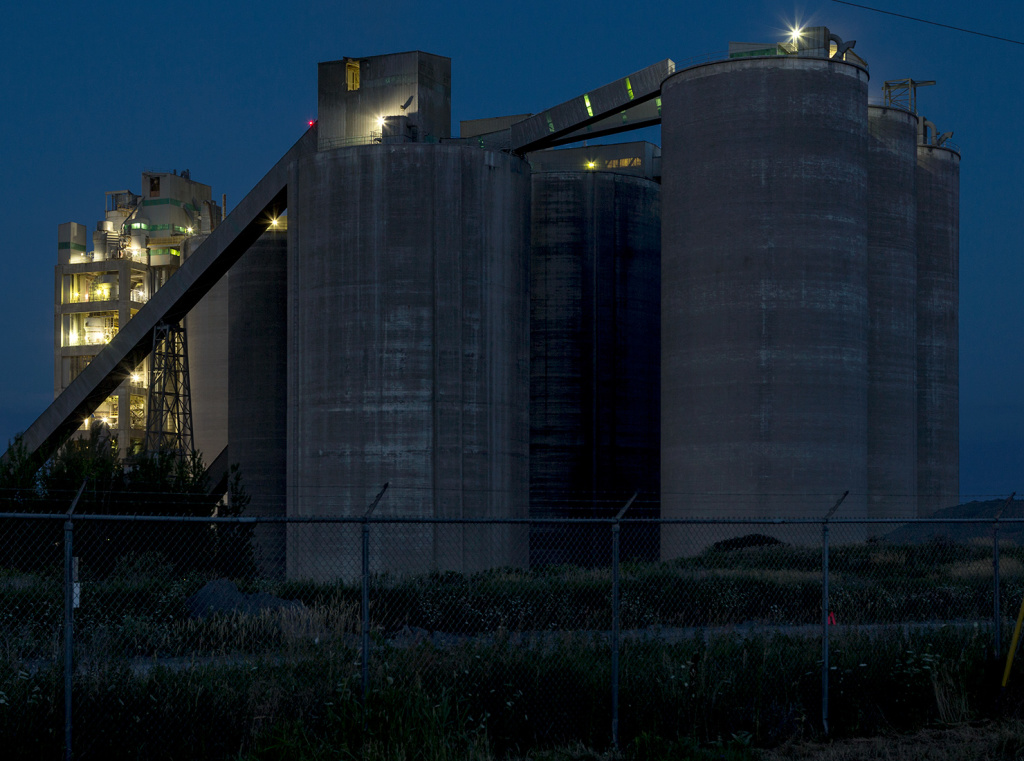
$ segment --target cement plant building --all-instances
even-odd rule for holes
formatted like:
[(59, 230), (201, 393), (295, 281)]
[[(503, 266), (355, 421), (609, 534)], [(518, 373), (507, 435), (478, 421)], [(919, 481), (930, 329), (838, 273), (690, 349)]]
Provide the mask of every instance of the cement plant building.
[[(196, 443), (210, 462), (221, 457), (240, 465), (252, 497), (249, 514), (275, 516), (361, 515), (386, 481), (392, 486), (376, 514), (417, 518), (532, 518), (611, 515), (638, 489), (646, 496), (635, 515), (653, 517), (820, 517), (845, 490), (844, 517), (909, 517), (928, 514), (958, 501), (958, 149), (917, 112), (913, 80), (886, 82), (884, 103), (868, 103), (868, 64), (830, 30), (816, 26), (777, 44), (731, 44), (729, 57), (679, 70), (669, 59), (535, 113), (462, 122), (459, 137), (451, 137), (450, 59), (417, 51), (320, 63), (318, 120), (223, 221), (207, 187), (175, 174), (151, 173), (189, 213), (187, 221), (158, 218), (150, 194), (130, 198), (102, 221), (91, 253), (77, 224), (59, 228), (55, 401), (25, 434), (25, 445), (45, 458), (96, 413), (118, 403), (117, 435), (122, 443), (141, 436), (121, 420), (143, 392), (156, 329), (185, 322)], [(479, 523), (456, 531), (410, 522), (389, 542), (405, 548), (401, 568), (472, 571), (495, 566), (568, 561), (597, 562), (606, 551), (585, 537), (570, 543), (559, 527)], [(281, 524), (261, 526), (257, 539), (264, 568), (296, 578), (329, 576), (358, 555), (357, 526), (347, 533)], [(664, 558), (694, 547), (680, 528), (636, 534), (632, 553)], [(588, 146), (586, 140), (660, 123), (662, 147), (643, 142)], [(118, 288), (82, 304), (104, 277)], [(182, 260), (155, 260), (165, 248), (178, 250)], [(148, 275), (143, 260), (174, 275)], [(147, 240), (131, 236), (169, 224)]]

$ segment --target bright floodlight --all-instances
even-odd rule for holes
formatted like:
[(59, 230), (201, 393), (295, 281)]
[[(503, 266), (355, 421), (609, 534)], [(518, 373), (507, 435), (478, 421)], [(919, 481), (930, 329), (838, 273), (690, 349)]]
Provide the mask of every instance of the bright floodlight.
[(803, 29), (799, 27), (793, 27), (791, 30), (791, 38), (793, 42), (798, 41), (802, 33)]
[(587, 168), (590, 169), (595, 169), (596, 167), (596, 162), (592, 161), (588, 161), (587, 164)]
[(379, 127), (383, 127), (387, 119), (383, 116), (379, 116), (378, 118), (377, 116), (377, 122)]
[(273, 227), (277, 227), (278, 225), (278, 220), (279, 219), (275, 218), (271, 220), (271, 226)]

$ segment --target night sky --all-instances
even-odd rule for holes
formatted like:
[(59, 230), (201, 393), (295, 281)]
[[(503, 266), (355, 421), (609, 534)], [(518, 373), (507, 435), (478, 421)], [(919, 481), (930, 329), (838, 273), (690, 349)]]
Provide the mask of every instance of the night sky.
[[(477, 2), (430, 3), (401, 1), (276, 4), (261, 2), (84, 4), (69, 3), (8, 4), (3, 17), (0, 191), (9, 219), (1, 242), (5, 298), (1, 299), (0, 441), (28, 427), (53, 398), (53, 284), (58, 223), (75, 220), (94, 230), (108, 190), (128, 188), (138, 193), (142, 170), (190, 170), (194, 179), (212, 186), (215, 199), (227, 193), (229, 211), (316, 118), (316, 62), (417, 49), (452, 58), (453, 135), (460, 120), (541, 110), (667, 57), (681, 67), (691, 58), (726, 50), (729, 41), (780, 42), (791, 24), (826, 25), (845, 40), (857, 39), (856, 52), (871, 65), (871, 96), (880, 97), (883, 80), (909, 78), (939, 82), (919, 91), (919, 110), (961, 147), (960, 347), (961, 487), (963, 496), (1024, 493), (1024, 316), (1021, 229), (1024, 194), (1020, 140), (1024, 122), (1024, 47), (820, 0), (797, 4), (767, 0), (720, 0), (713, 2), (562, 3), (525, 1), (491, 6)], [(863, 4), (1024, 41), (1021, 0), (968, 3), (949, 0), (865, 0)], [(643, 136), (658, 143), (657, 129)]]

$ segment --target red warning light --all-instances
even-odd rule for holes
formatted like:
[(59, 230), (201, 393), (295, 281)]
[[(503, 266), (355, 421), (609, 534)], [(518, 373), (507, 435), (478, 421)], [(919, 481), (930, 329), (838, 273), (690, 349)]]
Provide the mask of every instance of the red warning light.
[(311, 127), (315, 125), (317, 120), (311, 119), (308, 121), (308, 126)]

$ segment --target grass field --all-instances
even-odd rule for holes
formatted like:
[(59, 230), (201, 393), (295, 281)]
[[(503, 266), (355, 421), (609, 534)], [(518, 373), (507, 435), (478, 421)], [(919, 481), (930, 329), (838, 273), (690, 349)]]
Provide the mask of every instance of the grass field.
[[(186, 600), (210, 578), (157, 555), (123, 557), (101, 575), (86, 573), (76, 621), (75, 748), (78, 759), (429, 759), (608, 758), (611, 737), (610, 578), (609, 570), (561, 566), (531, 570), (505, 569), (470, 575), (439, 573), (418, 577), (375, 576), (371, 583), (370, 693), (360, 699), (360, 589), (354, 585), (238, 579), (243, 592), (267, 592), (301, 605), (258, 613), (191, 618)], [(1016, 676), (1005, 694), (998, 689), (1002, 665), (991, 660), (991, 545), (936, 542), (910, 545), (861, 544), (833, 548), (830, 607), (841, 623), (831, 634), (829, 710), (831, 739), (822, 742), (820, 551), (776, 545), (705, 553), (662, 563), (633, 564), (622, 567), (621, 601), (623, 638), (620, 661), (620, 758), (770, 759), (1017, 758), (1021, 752), (1023, 691)], [(0, 730), (6, 759), (58, 757), (63, 737), (63, 685), (58, 667), (62, 609), (59, 571), (10, 568), (0, 572)], [(1004, 614), (1015, 611), (1024, 590), (1024, 553), (1008, 545), (1002, 556)], [(955, 755), (970, 745), (976, 755)]]

